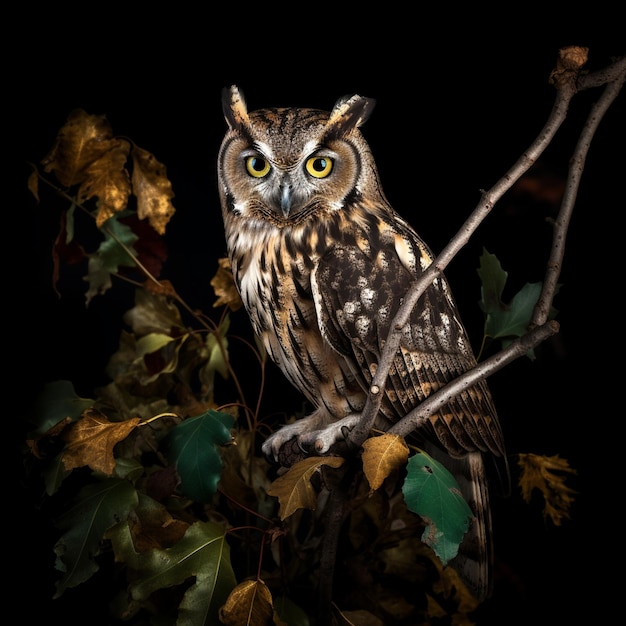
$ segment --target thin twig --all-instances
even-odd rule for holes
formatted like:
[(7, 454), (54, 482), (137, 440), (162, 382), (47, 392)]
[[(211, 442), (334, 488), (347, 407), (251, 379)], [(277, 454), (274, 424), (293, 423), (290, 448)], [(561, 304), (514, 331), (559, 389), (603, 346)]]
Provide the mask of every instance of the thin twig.
[(564, 256), (566, 237), (585, 163), (592, 139), (603, 117), (623, 86), (626, 78), (626, 58), (621, 61), (612, 65), (613, 71), (603, 71), (590, 75), (585, 76), (586, 82), (597, 86), (596, 74), (606, 78), (610, 76), (610, 81), (606, 86), (600, 98), (592, 107), (587, 120), (582, 130), (570, 162), (564, 196), (562, 200), (560, 209), (554, 224), (553, 241), (542, 286), (541, 293), (534, 310), (530, 327), (543, 325), (548, 318), (556, 290)]

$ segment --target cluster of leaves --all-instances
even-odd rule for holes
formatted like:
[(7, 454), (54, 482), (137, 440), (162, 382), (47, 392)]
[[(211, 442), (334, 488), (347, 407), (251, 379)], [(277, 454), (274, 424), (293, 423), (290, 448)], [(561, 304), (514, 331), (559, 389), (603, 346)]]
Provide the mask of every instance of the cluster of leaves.
[[(135, 286), (135, 303), (124, 315), (125, 329), (106, 369), (111, 383), (94, 390), (93, 398), (79, 398), (70, 380), (48, 383), (32, 412), (29, 448), (50, 500), (74, 477), (71, 503), (58, 518), (56, 598), (85, 582), (98, 571), (100, 559), (109, 557), (124, 574), (124, 586), (111, 602), (112, 616), (128, 623), (175, 623), (179, 626), (214, 624), (309, 624), (314, 607), (323, 523), (321, 501), (335, 469), (352, 463), (354, 492), (338, 567), (343, 568), (337, 603), (356, 610), (336, 610), (340, 623), (409, 623), (403, 620), (432, 624), (453, 614), (458, 624), (468, 623), (476, 604), (447, 562), (455, 556), (472, 515), (452, 476), (441, 465), (397, 436), (379, 434), (368, 439), (359, 458), (319, 457), (304, 459), (274, 480), (274, 470), (260, 454), (260, 434), (268, 424), (246, 402), (229, 355), (229, 341), (243, 341), (262, 374), (266, 361), (261, 346), (229, 334), (230, 316), (242, 307), (226, 259), (220, 259), (213, 280), (219, 319), (190, 310), (169, 282), (158, 278), (167, 253), (161, 238), (174, 211), (172, 189), (164, 167), (152, 154), (114, 135), (105, 117), (75, 111), (60, 131), (54, 148), (28, 180), (36, 199), (42, 180), (67, 200), (53, 249), (56, 284), (62, 264), (86, 263), (86, 303), (111, 289), (113, 276)], [(480, 262), (487, 336), (505, 341), (524, 332), (539, 292), (528, 285), (508, 306), (501, 299), (506, 277), (495, 257), (485, 252)], [(524, 498), (536, 487), (546, 496), (547, 513), (557, 525), (567, 515), (573, 494), (554, 472), (570, 470), (558, 458), (520, 457)], [(91, 252), (78, 239), (78, 214), (87, 215), (99, 239)], [(233, 380), (237, 398), (218, 405), (215, 392), (226, 379)]]

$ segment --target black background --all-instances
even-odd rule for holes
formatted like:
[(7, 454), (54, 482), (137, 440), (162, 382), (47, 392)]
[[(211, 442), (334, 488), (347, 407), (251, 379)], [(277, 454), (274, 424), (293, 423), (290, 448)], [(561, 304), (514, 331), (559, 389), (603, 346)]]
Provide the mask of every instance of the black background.
[[(225, 250), (214, 167), (225, 126), (221, 112), (220, 89), (236, 82), (245, 93), (250, 109), (272, 106), (306, 106), (329, 109), (342, 94), (356, 93), (377, 99), (376, 109), (363, 130), (376, 157), (387, 197), (438, 252), (480, 200), (480, 190), (492, 187), (536, 137), (548, 117), (555, 95), (547, 80), (561, 46), (578, 45), (590, 47), (590, 70), (602, 67), (626, 50), (626, 40), (613, 15), (561, 17), (548, 23), (545, 15), (514, 15), (506, 18), (453, 11), (427, 15), (405, 10), (354, 14), (327, 6), (305, 7), (302, 15), (258, 13), (267, 7), (224, 6), (217, 17), (197, 7), (129, 13), (100, 8), (89, 17), (56, 9), (24, 16), (7, 58), (8, 86), (5, 97), (11, 113), (5, 133), (16, 142), (10, 151), (10, 178), (19, 199), (5, 207), (6, 335), (10, 340), (7, 397), (19, 405), (8, 416), (12, 424), (22, 416), (27, 402), (45, 381), (72, 379), (80, 396), (106, 381), (104, 367), (119, 338), (120, 318), (130, 303), (112, 291), (84, 309), (84, 282), (63, 279), (61, 300), (52, 292), (50, 251), (57, 223), (44, 204), (37, 205), (26, 189), (27, 161), (38, 162), (46, 155), (69, 112), (75, 108), (107, 116), (115, 134), (126, 135), (165, 164), (174, 188), (176, 213), (167, 230), (169, 257), (163, 273), (191, 305), (210, 313), (214, 297), (210, 281)], [(568, 520), (558, 529), (543, 518), (539, 503), (524, 504), (517, 490), (509, 500), (494, 502), (497, 556), (503, 581), (481, 618), (481, 624), (564, 623), (588, 611), (598, 617), (614, 604), (608, 565), (619, 541), (609, 490), (619, 478), (610, 449), (619, 433), (608, 373), (616, 367), (606, 355), (621, 349), (619, 219), (625, 208), (624, 97), (622, 93), (600, 126), (591, 148), (571, 225), (558, 298), (560, 334), (538, 350), (538, 361), (519, 360), (490, 380), (512, 459), (517, 452), (560, 454), (579, 472), (570, 482), (579, 493)], [(544, 218), (555, 209), (519, 193), (506, 195), (447, 271), (476, 347), (482, 335), (477, 264), (483, 246), (498, 256), (509, 276), (511, 290), (542, 279), (552, 233)], [(19, 487), (17, 500), (4, 513), (19, 570), (15, 580), (22, 596), (19, 622), (43, 615), (67, 624), (106, 623), (106, 582), (95, 583), (52, 602), (55, 531), (38, 509), (38, 488), (24, 482), (11, 457), (7, 482)], [(558, 136), (542, 158), (538, 170), (562, 178), (590, 106), (600, 92), (579, 93)], [(266, 404), (290, 402), (292, 409), (301, 406), (298, 394), (289, 395), (279, 374), (272, 372)], [(18, 425), (18, 460), (23, 431)]]

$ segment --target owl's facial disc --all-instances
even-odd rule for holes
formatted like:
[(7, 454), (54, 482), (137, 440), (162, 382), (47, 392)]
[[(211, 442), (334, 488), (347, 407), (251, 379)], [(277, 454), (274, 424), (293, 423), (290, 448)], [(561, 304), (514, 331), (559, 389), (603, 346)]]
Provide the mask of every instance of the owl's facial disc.
[(275, 162), (258, 151), (243, 153), (246, 175), (254, 179), (257, 193), (275, 217), (292, 220), (305, 215), (311, 207), (318, 206), (323, 193), (333, 186), (333, 178), (336, 160), (335, 155), (326, 152), (313, 154), (302, 160), (288, 165)]

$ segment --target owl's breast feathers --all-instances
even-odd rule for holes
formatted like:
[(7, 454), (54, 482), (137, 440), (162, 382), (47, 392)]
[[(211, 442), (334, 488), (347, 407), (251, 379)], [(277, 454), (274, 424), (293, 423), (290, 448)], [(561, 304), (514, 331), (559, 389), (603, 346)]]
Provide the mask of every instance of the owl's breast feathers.
[[(340, 210), (325, 220), (277, 229), (252, 238), (240, 229), (231, 240), (232, 260), (246, 258), (232, 266), (251, 320), (270, 355), (293, 384), (317, 407), (322, 406), (337, 420), (362, 408), (394, 317), (412, 283), (432, 261), (431, 253), (410, 226), (391, 210), (356, 204), (348, 214)], [(446, 281), (439, 277), (420, 299), (402, 333), (402, 340), (387, 382), (379, 428), (401, 419), (425, 398), (476, 364), (475, 359)], [(504, 456), (503, 438), (487, 385), (480, 383), (462, 393), (430, 418), (430, 434), (453, 456), (462, 456), (471, 451), (489, 451), (500, 457)], [(239, 254), (244, 250), (255, 250), (254, 254)]]

